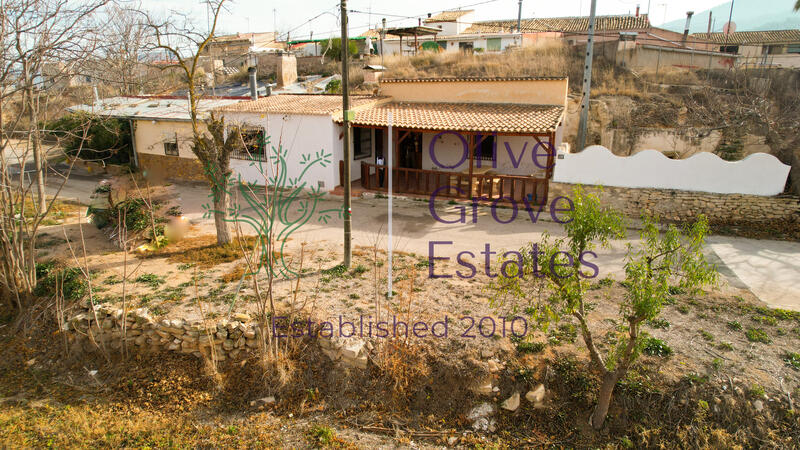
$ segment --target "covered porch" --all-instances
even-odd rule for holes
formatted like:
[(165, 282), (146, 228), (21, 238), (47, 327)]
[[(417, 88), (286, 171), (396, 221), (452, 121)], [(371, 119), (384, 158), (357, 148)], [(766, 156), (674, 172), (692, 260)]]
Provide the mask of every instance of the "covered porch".
[[(354, 165), (352, 169), (354, 182), (367, 191), (387, 192), (389, 179), (388, 158), (391, 151), (393, 193), (449, 198), (474, 199), (486, 201), (526, 203), (530, 205), (544, 205), (548, 199), (548, 185), (552, 176), (564, 108), (556, 105), (410, 103), (392, 102), (357, 111), (352, 122)], [(340, 180), (344, 165), (343, 160), (340, 164)], [(390, 141), (389, 121), (391, 117), (392, 124)]]

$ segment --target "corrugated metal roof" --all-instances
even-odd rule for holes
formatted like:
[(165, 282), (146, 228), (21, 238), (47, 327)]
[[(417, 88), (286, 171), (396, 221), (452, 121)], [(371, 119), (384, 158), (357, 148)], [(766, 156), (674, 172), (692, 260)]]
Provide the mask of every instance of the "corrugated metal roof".
[[(71, 112), (85, 112), (102, 116), (133, 119), (187, 121), (191, 120), (189, 111), (188, 100), (184, 98), (142, 97), (116, 97), (102, 100), (92, 105), (78, 105), (67, 108)], [(198, 105), (198, 112), (202, 118), (207, 117), (208, 112), (225, 106), (233, 105), (244, 100), (242, 99), (200, 99)]]
[[(438, 131), (450, 130), (457, 131), (513, 133), (541, 133), (554, 131), (563, 118), (564, 107), (556, 105), (505, 104), (469, 103), (437, 103), (389, 102), (366, 107), (356, 110), (353, 119), (349, 122), (355, 125), (374, 126), (388, 126), (388, 113), (392, 112), (394, 127)], [(340, 112), (335, 115), (336, 122), (342, 122), (342, 116)]]
[(423, 23), (452, 22), (454, 22), (458, 19), (467, 14), (474, 12), (474, 10), (451, 10), (449, 11), (443, 11), (428, 18), (423, 20)]
[[(589, 17), (585, 16), (578, 17), (536, 18), (521, 20), (521, 32), (539, 32), (550, 31), (573, 32), (587, 32), (589, 25)], [(647, 14), (640, 14), (639, 17), (631, 15), (595, 16), (595, 31), (601, 31), (641, 30), (649, 28), (650, 24)], [(465, 34), (474, 33), (491, 33), (515, 31), (517, 27), (517, 19), (482, 21), (475, 23), (464, 31)]]
[(729, 44), (767, 44), (790, 43), (796, 43), (800, 42), (800, 29), (788, 29), (784, 30), (752, 31), (741, 31), (729, 33), (726, 41), (726, 34), (722, 32), (708, 33), (693, 33), (692, 37), (709, 40), (715, 43), (722, 44), (726, 42)]

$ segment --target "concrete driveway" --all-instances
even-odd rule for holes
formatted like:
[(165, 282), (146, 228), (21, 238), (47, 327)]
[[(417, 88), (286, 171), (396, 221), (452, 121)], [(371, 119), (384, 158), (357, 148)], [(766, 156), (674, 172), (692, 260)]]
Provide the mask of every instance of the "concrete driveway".
[(741, 282), (745, 284), (758, 298), (774, 307), (796, 310), (800, 310), (800, 243), (717, 236), (713, 236), (709, 239), (710, 247)]

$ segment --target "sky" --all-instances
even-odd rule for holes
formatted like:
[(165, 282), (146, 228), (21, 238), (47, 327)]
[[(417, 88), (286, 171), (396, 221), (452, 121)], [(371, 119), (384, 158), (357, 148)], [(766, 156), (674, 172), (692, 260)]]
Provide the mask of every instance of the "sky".
[[(283, 34), (290, 32), (291, 40), (308, 38), (313, 29), (315, 39), (339, 33), (338, 17), (339, 3), (334, 0), (232, 0), (227, 6), (227, 10), (222, 16), (217, 34), (271, 31), (277, 26), (278, 31)], [(387, 17), (387, 26), (416, 25), (417, 19), (395, 16), (424, 16), (447, 9), (475, 9), (475, 20), (512, 19), (517, 17), (518, 0), (386, 0), (349, 0), (347, 4), (348, 10), (360, 11), (350, 13), (350, 35), (356, 36), (379, 23), (383, 17)], [(686, 10), (702, 11), (725, 2), (721, 0), (597, 0), (597, 15), (633, 14), (638, 3), (643, 14), (650, 6), (650, 22), (656, 25), (685, 17)], [(589, 15), (590, 0), (522, 0), (522, 18)], [(190, 13), (199, 25), (207, 25), (206, 8), (200, 0), (141, 0), (143, 7), (164, 14), (174, 11)]]

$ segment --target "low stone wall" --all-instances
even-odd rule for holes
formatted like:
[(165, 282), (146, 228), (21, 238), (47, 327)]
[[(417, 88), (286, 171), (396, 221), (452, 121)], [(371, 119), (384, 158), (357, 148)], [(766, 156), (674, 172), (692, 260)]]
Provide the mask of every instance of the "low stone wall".
[[(693, 219), (702, 213), (712, 222), (770, 222), (786, 220), (792, 221), (800, 219), (800, 202), (798, 197), (786, 195), (771, 197), (737, 194), (720, 194), (675, 190), (607, 187), (583, 186), (587, 191), (598, 193), (602, 202), (619, 210), (629, 217), (638, 218), (645, 212), (658, 216), (663, 220), (679, 222)], [(572, 197), (572, 191), (576, 185), (564, 183), (550, 182), (549, 196), (551, 200), (559, 196)]]
[[(87, 351), (94, 347), (93, 341), (112, 350), (120, 350), (125, 342), (129, 351), (152, 352), (171, 352), (194, 355), (199, 358), (212, 358), (216, 361), (234, 360), (243, 358), (259, 348), (260, 326), (246, 313), (233, 314), (230, 320), (226, 319), (206, 324), (200, 320), (166, 319), (154, 319), (147, 308), (131, 309), (123, 320), (123, 309), (107, 305), (97, 305), (93, 312), (89, 304), (85, 303), (82, 310), (65, 322), (63, 329), (73, 344)], [(369, 350), (373, 349), (369, 342), (356, 338), (331, 338), (319, 337), (314, 339), (329, 358), (335, 363), (348, 367), (366, 369)], [(125, 327), (125, 339), (123, 339), (123, 323)]]
[(140, 168), (165, 179), (172, 179), (198, 181), (204, 181), (207, 179), (204, 173), (203, 166), (197, 159), (144, 153), (138, 153), (138, 160)]

